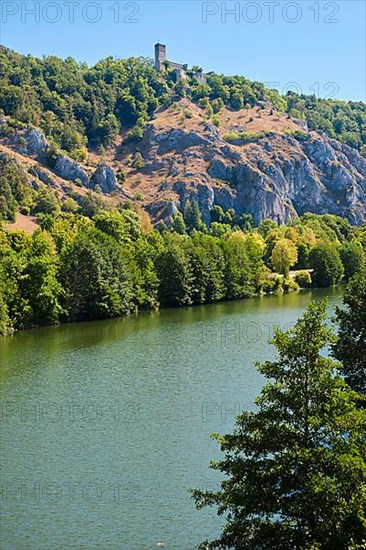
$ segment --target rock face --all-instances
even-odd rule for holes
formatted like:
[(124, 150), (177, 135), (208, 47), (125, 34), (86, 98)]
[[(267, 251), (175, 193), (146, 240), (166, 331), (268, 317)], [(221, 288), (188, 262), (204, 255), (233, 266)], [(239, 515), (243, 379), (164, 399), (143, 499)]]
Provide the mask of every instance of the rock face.
[(80, 167), (77, 163), (68, 157), (60, 153), (57, 157), (54, 167), (54, 172), (59, 176), (67, 180), (75, 182), (76, 180), (80, 180), (83, 185), (87, 185), (89, 179), (87, 174), (85, 170)]
[[(211, 210), (215, 204), (226, 210), (232, 208), (237, 214), (250, 213), (257, 224), (267, 217), (283, 223), (306, 212), (335, 214), (346, 218), (353, 224), (366, 223), (366, 161), (357, 150), (330, 138), (322, 133), (310, 132), (303, 121), (291, 120), (286, 116), (252, 112), (252, 118), (239, 111), (234, 123), (230, 117), (234, 113), (226, 111), (219, 121), (219, 128), (208, 120), (199, 108), (186, 100), (180, 112), (161, 110), (144, 130), (143, 138), (136, 143), (123, 144), (118, 150), (109, 152), (111, 167), (102, 161), (89, 179), (88, 171), (66, 155), (59, 153), (52, 169), (55, 174), (66, 180), (74, 182), (79, 180), (82, 185), (94, 189), (98, 186), (104, 194), (110, 194), (117, 190), (121, 201), (135, 197), (139, 193), (143, 197), (140, 204), (150, 213), (154, 222), (163, 221), (169, 225), (176, 211), (183, 211), (188, 200), (197, 202), (204, 220), (208, 225), (211, 220)], [(0, 117), (0, 142), (26, 156), (36, 157), (39, 166), (34, 168), (34, 176), (45, 184), (53, 186), (57, 184), (49, 173), (49, 145), (42, 131), (30, 127), (17, 133), (7, 126), (6, 118)], [(222, 137), (231, 131), (239, 135), (243, 131), (248, 135), (246, 140), (240, 139), (230, 144)], [(122, 169), (125, 180), (122, 190), (118, 184), (115, 171)], [(136, 168), (132, 161), (137, 153), (143, 158), (142, 168)], [(249, 132), (250, 119), (255, 127)]]
[[(341, 143), (314, 132), (303, 132), (296, 136), (274, 132), (245, 145), (230, 145), (225, 141), (216, 127), (210, 123), (205, 123), (197, 130), (172, 129), (168, 130), (150, 125), (140, 145), (145, 161), (141, 174), (157, 183), (146, 206), (150, 212), (155, 212), (168, 192), (170, 201), (182, 211), (187, 200), (197, 200), (204, 220), (210, 223), (210, 211), (215, 204), (225, 209), (232, 208), (239, 214), (250, 213), (258, 225), (264, 218), (271, 218), (280, 223), (285, 223), (290, 219), (306, 212), (335, 214), (347, 218), (353, 224), (366, 223), (366, 160), (355, 150)], [(171, 217), (164, 220), (169, 223)]]
[(46, 155), (49, 148), (49, 144), (45, 136), (40, 129), (29, 126), (24, 130), (16, 131), (11, 127), (9, 128), (8, 122), (5, 117), (0, 118), (0, 135), (2, 142), (12, 145), (16, 151), (22, 154), (43, 159)]
[(31, 128), (27, 130), (25, 135), (26, 145), (26, 153), (32, 155), (40, 156), (44, 155), (47, 151), (49, 147), (49, 143), (44, 135), (39, 129), (35, 128)]
[(94, 189), (97, 185), (100, 187), (103, 193), (109, 194), (117, 189), (117, 181), (116, 176), (114, 170), (105, 163), (101, 163), (90, 179), (89, 186)]
[(41, 181), (48, 186), (50, 186), (56, 188), (57, 186), (54, 180), (47, 171), (43, 169), (39, 166), (34, 166), (29, 170), (30, 174), (36, 177)]

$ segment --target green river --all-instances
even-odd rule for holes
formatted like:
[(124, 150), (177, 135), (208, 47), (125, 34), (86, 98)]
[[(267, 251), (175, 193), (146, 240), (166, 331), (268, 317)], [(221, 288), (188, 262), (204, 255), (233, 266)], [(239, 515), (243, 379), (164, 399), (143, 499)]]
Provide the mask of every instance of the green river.
[(232, 431), (236, 415), (242, 410), (251, 408), (263, 382), (253, 363), (274, 357), (274, 349), (268, 343), (275, 326), (290, 327), (311, 299), (328, 296), (330, 311), (341, 301), (341, 289), (326, 289), (143, 314), (127, 318), (25, 331), (0, 340), (1, 378), (1, 546), (2, 550), (102, 550), (106, 549), (139, 550), (163, 547), (172, 550), (191, 550), (199, 542), (218, 533), (222, 524), (214, 509), (196, 510), (188, 491), (192, 488), (215, 488), (220, 478), (208, 468), (210, 460), (220, 457), (218, 445), (209, 438), (210, 433)]

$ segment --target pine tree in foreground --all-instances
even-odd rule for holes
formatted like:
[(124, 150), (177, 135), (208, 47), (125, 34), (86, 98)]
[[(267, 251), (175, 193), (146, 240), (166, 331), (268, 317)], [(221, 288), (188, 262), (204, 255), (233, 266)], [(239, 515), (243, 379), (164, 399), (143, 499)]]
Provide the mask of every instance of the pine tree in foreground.
[(326, 549), (332, 550), (366, 548), (366, 415), (364, 410), (357, 409), (354, 403), (356, 395), (336, 372), (337, 363), (320, 353), (333, 342), (333, 335), (326, 322), (326, 302), (313, 302), (291, 331), (277, 331), (273, 341), (278, 351), (277, 360), (260, 364), (258, 369), (268, 380), (256, 402), (256, 412), (244, 412), (238, 418), (234, 433), (215, 437), (220, 443), (225, 459), (210, 466), (226, 475), (219, 492), (192, 491), (198, 509), (212, 504), (218, 506), (218, 514), (226, 516), (226, 524), (219, 539), (201, 544), (201, 548), (220, 549), (224, 548), (265, 550)]

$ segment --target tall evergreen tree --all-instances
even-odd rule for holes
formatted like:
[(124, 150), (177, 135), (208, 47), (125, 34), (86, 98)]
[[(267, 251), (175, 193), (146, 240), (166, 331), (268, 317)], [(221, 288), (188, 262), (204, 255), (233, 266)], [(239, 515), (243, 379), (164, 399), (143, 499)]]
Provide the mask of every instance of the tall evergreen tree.
[(193, 200), (192, 201), (188, 200), (185, 205), (184, 212), (184, 220), (188, 231), (190, 232), (194, 230), (201, 231), (205, 229), (205, 224), (203, 223), (201, 215), (197, 201)]
[(238, 417), (235, 433), (217, 437), (225, 456), (221, 461), (212, 464), (213, 468), (225, 474), (226, 478), (217, 492), (195, 490), (193, 494), (198, 508), (209, 505), (218, 505), (218, 514), (227, 514), (227, 522), (218, 540), (203, 543), (202, 548), (234, 548), (238, 550), (279, 550), (363, 548), (366, 543), (366, 411), (357, 409), (354, 402), (355, 394), (335, 371), (336, 364), (328, 357), (322, 356), (321, 351), (334, 340), (326, 321), (326, 302), (312, 303), (293, 329), (286, 332), (278, 331), (273, 341), (278, 351), (278, 359), (260, 364), (258, 369), (268, 380), (256, 402), (256, 412), (244, 412)]

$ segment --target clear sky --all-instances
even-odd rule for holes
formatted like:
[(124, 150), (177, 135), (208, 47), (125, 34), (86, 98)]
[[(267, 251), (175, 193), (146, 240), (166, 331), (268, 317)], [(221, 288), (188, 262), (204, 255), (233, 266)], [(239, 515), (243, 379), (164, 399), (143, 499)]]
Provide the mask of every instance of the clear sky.
[(0, 0), (1, 19), (0, 35), (1, 43), (21, 53), (39, 56), (46, 55), (69, 56), (91, 64), (109, 55), (118, 57), (141, 56), (153, 56), (153, 45), (158, 41), (167, 44), (169, 60), (202, 66), (205, 71), (213, 70), (218, 73), (243, 75), (253, 80), (259, 80), (286, 92), (288, 88), (323, 97), (333, 97), (348, 100), (366, 100), (366, 4), (365, 0), (309, 1), (266, 0), (235, 2), (202, 2), (198, 0), (157, 1), (153, 0), (104, 0), (100, 1), (78, 0), (34, 1)]

